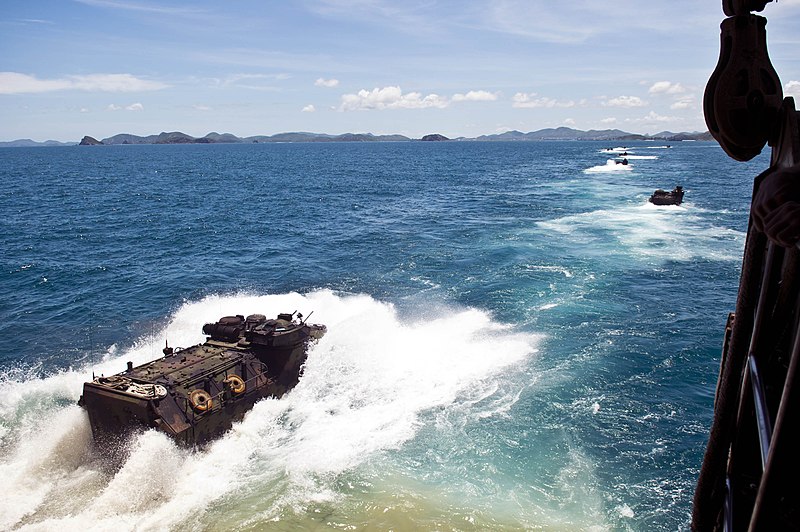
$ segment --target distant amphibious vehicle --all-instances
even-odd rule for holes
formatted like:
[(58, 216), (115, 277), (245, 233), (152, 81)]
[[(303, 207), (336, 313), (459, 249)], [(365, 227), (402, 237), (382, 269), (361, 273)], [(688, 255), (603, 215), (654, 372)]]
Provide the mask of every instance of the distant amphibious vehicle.
[(203, 333), (208, 336), (205, 342), (184, 349), (165, 347), (163, 357), (135, 367), (130, 361), (126, 370), (116, 375), (94, 377), (91, 382), (85, 382), (79, 405), (86, 409), (95, 441), (101, 444), (117, 440), (138, 427), (153, 428), (163, 431), (180, 443), (190, 445), (204, 443), (226, 431), (260, 399), (266, 397), (281, 397), (298, 383), (310, 342), (322, 337), (327, 330), (324, 325), (306, 323), (301, 314), (286, 313), (270, 320), (261, 314), (229, 316), (203, 326)]
[(649, 199), (650, 202), (656, 205), (680, 205), (682, 202), (684, 194), (683, 188), (681, 186), (677, 186), (671, 191), (667, 191), (659, 189), (654, 192)]

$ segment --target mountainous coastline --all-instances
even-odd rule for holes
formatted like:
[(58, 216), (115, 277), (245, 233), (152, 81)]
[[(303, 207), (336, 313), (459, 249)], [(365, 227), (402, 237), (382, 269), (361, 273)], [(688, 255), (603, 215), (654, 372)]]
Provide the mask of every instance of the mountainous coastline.
[(180, 132), (163, 132), (157, 135), (141, 136), (123, 133), (99, 140), (87, 135), (79, 142), (60, 142), (51, 140), (40, 142), (24, 139), (0, 143), (0, 147), (70, 146), (77, 145), (179, 144), (247, 143), (302, 142), (395, 142), (425, 140), (452, 141), (515, 141), (584, 140), (620, 141), (643, 140), (679, 141), (686, 140), (714, 140), (710, 133), (685, 132), (677, 133), (666, 131), (652, 135), (633, 134), (616, 129), (583, 131), (565, 127), (543, 129), (526, 133), (514, 130), (498, 134), (484, 135), (473, 138), (461, 137), (450, 139), (438, 134), (426, 135), (420, 139), (415, 139), (402, 135), (376, 135), (369, 133), (347, 133), (338, 135), (304, 132), (288, 132), (271, 135), (262, 135), (241, 137), (228, 133), (211, 132), (203, 137), (196, 137)]
[(694, 140), (714, 140), (709, 132), (699, 133), (676, 133), (665, 131), (652, 135), (643, 135), (630, 133), (616, 129), (583, 131), (565, 127), (549, 128), (527, 133), (514, 130), (498, 134), (480, 136), (474, 139), (478, 141), (507, 141), (511, 140), (520, 141), (572, 140), (624, 141), (635, 140), (658, 140), (671, 141)]

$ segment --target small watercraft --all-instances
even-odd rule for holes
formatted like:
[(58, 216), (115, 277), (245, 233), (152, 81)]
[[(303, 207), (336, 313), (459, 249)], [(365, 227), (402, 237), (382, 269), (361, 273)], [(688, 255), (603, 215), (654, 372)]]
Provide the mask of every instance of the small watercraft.
[(654, 192), (649, 199), (650, 202), (656, 205), (681, 205), (684, 194), (682, 186), (677, 186), (671, 191), (667, 191), (659, 189)]
[(94, 376), (92, 381), (84, 383), (83, 392), (78, 403), (87, 411), (94, 439), (100, 445), (119, 441), (138, 428), (153, 428), (166, 433), (180, 443), (190, 445), (205, 443), (230, 429), (234, 421), (240, 420), (256, 401), (266, 397), (281, 397), (298, 383), (310, 342), (320, 338), (327, 332), (324, 325), (306, 323), (301, 314), (285, 313), (272, 320), (261, 314), (229, 316), (203, 326), (203, 332), (207, 337), (206, 342), (183, 349), (164, 347), (164, 357), (135, 367), (129, 362), (125, 371), (111, 376)]

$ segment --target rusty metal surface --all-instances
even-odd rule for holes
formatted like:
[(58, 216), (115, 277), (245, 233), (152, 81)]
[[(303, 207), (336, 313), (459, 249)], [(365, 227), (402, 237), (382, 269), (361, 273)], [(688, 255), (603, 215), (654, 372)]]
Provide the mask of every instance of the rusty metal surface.
[(299, 380), (310, 342), (321, 337), (327, 331), (323, 325), (311, 325), (293, 318), (293, 314), (283, 314), (276, 320), (268, 320), (262, 315), (225, 317), (215, 323), (204, 325), (203, 330), (209, 337), (206, 342), (184, 349), (165, 348), (165, 356), (138, 366), (109, 377), (101, 376), (85, 383), (79, 404), (87, 410), (94, 438), (100, 443), (119, 440), (131, 431), (146, 428), (154, 428), (164, 432), (179, 442), (187, 445), (202, 444), (224, 433), (251, 408), (255, 402), (265, 397), (280, 397), (296, 385)]
[[(798, 441), (796, 425), (798, 415), (796, 371), (800, 361), (800, 279), (797, 272), (800, 267), (800, 119), (792, 98), (780, 99), (780, 81), (770, 63), (766, 46), (765, 19), (749, 13), (762, 10), (769, 1), (723, 0), (723, 11), (731, 17), (722, 22), (721, 58), (709, 81), (703, 103), (708, 127), (728, 155), (737, 160), (747, 160), (758, 154), (767, 142), (772, 147), (771, 166), (755, 178), (749, 226), (735, 315), (727, 326), (715, 399), (714, 417), (694, 498), (692, 530), (800, 530), (800, 493), (795, 482), (800, 472), (800, 455), (795, 451)], [(757, 367), (763, 383), (755, 390), (753, 368)]]
[(706, 86), (703, 105), (704, 115), (710, 132), (729, 156), (740, 161), (750, 160), (761, 152), (765, 144), (773, 138), (782, 101), (782, 90), (779, 78), (772, 65), (767, 52), (766, 29), (766, 18), (755, 15), (747, 14), (732, 16), (724, 20), (721, 25), (721, 44), (719, 61)]

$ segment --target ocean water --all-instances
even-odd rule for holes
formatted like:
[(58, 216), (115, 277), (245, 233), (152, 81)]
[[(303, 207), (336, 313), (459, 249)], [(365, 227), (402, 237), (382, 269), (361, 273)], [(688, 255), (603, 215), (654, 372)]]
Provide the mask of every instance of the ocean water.
[[(746, 164), (730, 161), (715, 143), (628, 143), (629, 165), (608, 164), (615, 144), (587, 142), (423, 143), (373, 143), (73, 147), (0, 149), (0, 479), (0, 530), (634, 530), (687, 530), (692, 497), (710, 423), (724, 323), (735, 302), (753, 177), (769, 164), (765, 154)], [(202, 449), (183, 449), (153, 430), (131, 437), (123, 461), (112, 463), (92, 446), (88, 418), (76, 404), (85, 380), (160, 356), (163, 345), (186, 346), (202, 341), (202, 324), (232, 314), (291, 312), (297, 310), (328, 326), (328, 334), (311, 348), (301, 383), (281, 400), (263, 400), (223, 438)], [(646, 201), (653, 190), (679, 184), (687, 191), (682, 206), (655, 207)]]

